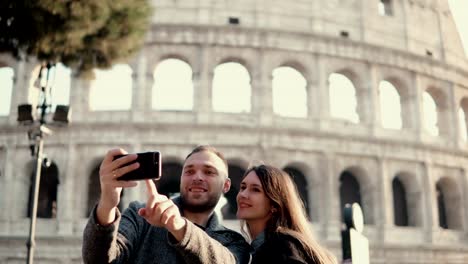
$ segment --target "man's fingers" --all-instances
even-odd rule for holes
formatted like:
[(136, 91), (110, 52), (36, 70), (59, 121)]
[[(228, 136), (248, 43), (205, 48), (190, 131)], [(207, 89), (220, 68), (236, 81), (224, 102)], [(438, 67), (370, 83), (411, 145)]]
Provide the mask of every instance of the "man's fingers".
[[(120, 157), (117, 159), (113, 160), (111, 168), (112, 167), (114, 169), (119, 168), (137, 159), (138, 155), (136, 154), (129, 154), (122, 157)], [(119, 154), (118, 154), (113, 157), (113, 159), (115, 158), (115, 156), (121, 155)]]
[(115, 156), (120, 155), (124, 155), (128, 153), (124, 150), (120, 148), (116, 148), (108, 151), (104, 158), (103, 162), (102, 162), (103, 164), (112, 162)]
[(119, 168), (117, 168), (111, 171), (111, 174), (113, 179), (117, 179), (127, 173), (136, 169), (140, 166), (138, 162), (131, 164), (130, 165)]
[(149, 179), (146, 179), (145, 181), (147, 188), (147, 193), (149, 197), (152, 196), (154, 196), (159, 195), (159, 194), (155, 185), (153, 181)]

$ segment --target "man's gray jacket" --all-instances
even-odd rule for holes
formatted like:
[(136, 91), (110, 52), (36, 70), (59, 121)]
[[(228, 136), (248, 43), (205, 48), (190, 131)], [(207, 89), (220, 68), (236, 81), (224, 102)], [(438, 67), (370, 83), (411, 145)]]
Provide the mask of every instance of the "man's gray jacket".
[[(220, 224), (215, 212), (210, 218), (205, 229), (187, 220), (185, 236), (178, 243), (166, 229), (150, 225), (144, 218), (138, 215), (139, 208), (144, 208), (144, 203), (132, 202), (122, 215), (117, 210), (116, 219), (110, 226), (102, 226), (97, 223), (96, 216), (96, 207), (93, 211), (84, 231), (82, 254), (84, 263), (133, 263), (137, 264), (148, 263), (214, 263), (218, 264), (227, 263), (248, 263), (250, 258), (249, 252), (250, 247), (240, 234), (224, 227)], [(173, 200), (180, 207), (180, 202), (177, 198)]]

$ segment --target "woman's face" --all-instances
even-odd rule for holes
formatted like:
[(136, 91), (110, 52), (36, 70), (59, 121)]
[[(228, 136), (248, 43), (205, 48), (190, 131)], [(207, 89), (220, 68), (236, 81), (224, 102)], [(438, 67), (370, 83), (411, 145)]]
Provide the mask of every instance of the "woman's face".
[(247, 222), (252, 221), (257, 221), (266, 222), (271, 216), (271, 205), (270, 201), (266, 195), (259, 179), (255, 171), (251, 171), (242, 181), (240, 185), (240, 190), (237, 196), (237, 217), (240, 219), (246, 220)]

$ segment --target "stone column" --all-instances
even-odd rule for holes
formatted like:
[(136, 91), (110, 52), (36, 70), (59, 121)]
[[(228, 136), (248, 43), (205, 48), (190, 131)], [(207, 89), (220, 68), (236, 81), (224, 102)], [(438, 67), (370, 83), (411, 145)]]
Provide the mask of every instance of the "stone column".
[(411, 101), (413, 106), (411, 112), (413, 116), (411, 124), (411, 128), (417, 136), (416, 138), (420, 141), (422, 140), (425, 132), (424, 125), (424, 111), (422, 101), (422, 89), (423, 89), (420, 75), (415, 74), (413, 78), (413, 83), (410, 89), (408, 89), (408, 96)]
[(327, 172), (324, 176), (324, 186), (325, 192), (328, 196), (327, 201), (328, 206), (325, 210), (324, 217), (322, 218), (325, 223), (325, 227), (323, 230), (323, 237), (327, 240), (337, 241), (341, 241), (341, 231), (340, 202), (339, 185), (339, 181), (338, 172), (335, 159), (335, 155), (332, 153), (325, 153), (324, 159), (326, 160), (327, 168)]
[[(132, 120), (137, 122), (141, 122), (145, 121), (145, 110), (150, 111), (151, 107), (152, 95), (152, 81), (153, 79), (151, 71), (148, 71), (148, 63), (147, 56), (145, 56), (145, 48), (137, 56), (130, 65), (132, 69), (132, 106), (131, 110), (132, 114)], [(149, 99), (149, 105), (147, 100)]]
[[(321, 108), (324, 103), (321, 99), (321, 89), (320, 80), (321, 76), (316, 72), (312, 70), (310, 70), (310, 75), (306, 76), (307, 84), (307, 112), (309, 121), (313, 121), (316, 120), (320, 121), (321, 113)], [(306, 62), (308, 66), (309, 64), (311, 69), (318, 69), (319, 66), (317, 62), (317, 58), (314, 56), (308, 57)]]
[(425, 177), (422, 178), (423, 185), (422, 189), (426, 191), (422, 193), (423, 197), (423, 205), (422, 220), (423, 228), (425, 235), (425, 240), (428, 244), (433, 242), (433, 232), (436, 228), (438, 224), (438, 217), (437, 202), (435, 190), (435, 186), (433, 172), (431, 168), (431, 163), (425, 162), (422, 164)]
[(455, 91), (455, 87), (454, 83), (447, 84), (448, 89), (447, 104), (447, 115), (448, 119), (446, 123), (447, 131), (446, 140), (452, 147), (456, 148), (458, 143), (458, 139), (460, 138), (460, 124), (458, 116), (458, 111), (460, 106), (460, 102), (456, 100)]
[[(74, 199), (79, 195), (75, 192), (74, 181), (71, 179), (81, 178), (85, 175), (78, 175), (74, 172), (77, 165), (78, 165), (76, 155), (76, 144), (70, 143), (67, 149), (68, 154), (65, 156), (67, 157), (66, 162), (67, 167), (59, 174), (60, 182), (58, 186), (57, 205), (57, 211), (58, 233), (62, 235), (71, 235), (73, 232), (73, 219), (79, 219), (82, 215), (75, 213), (80, 210), (75, 210), (74, 203)], [(80, 195), (86, 195), (85, 193)]]
[(389, 168), (387, 162), (384, 158), (378, 157), (377, 160), (379, 177), (377, 183), (377, 199), (376, 204), (378, 200), (379, 202), (375, 206), (376, 214), (377, 218), (375, 222), (378, 232), (378, 236), (381, 242), (385, 242), (386, 238), (386, 231), (390, 229), (393, 225), (393, 202), (391, 182), (391, 175), (389, 175)]
[(367, 67), (362, 67), (368, 71), (364, 76), (368, 76), (368, 78), (358, 80), (361, 82), (355, 84), (357, 103), (357, 111), (359, 115), (360, 121), (361, 124), (368, 127), (370, 133), (374, 135), (377, 127), (380, 126), (380, 110), (379, 108), (377, 88), (378, 87), (377, 80), (377, 76), (375, 67), (371, 65), (367, 65)]
[[(37, 78), (38, 71), (33, 71), (36, 65), (32, 62), (27, 63), (23, 61), (19, 61), (14, 73), (14, 81), (11, 97), (11, 102), (9, 120), (9, 124), (16, 124), (17, 116), (18, 113), (17, 110), (18, 105), (23, 104), (35, 104), (30, 101), (29, 94), (32, 84), (31, 80), (34, 80), (34, 78)], [(37, 88), (32, 88), (38, 90)]]
[(368, 96), (367, 100), (365, 100), (369, 102), (365, 107), (364, 111), (366, 112), (367, 120), (370, 126), (370, 131), (373, 136), (376, 136), (378, 129), (382, 126), (380, 102), (379, 84), (380, 82), (375, 65), (368, 64), (366, 68), (368, 72), (367, 74), (368, 78), (362, 82), (365, 87), (363, 88)]
[(325, 65), (327, 65), (327, 59), (322, 58), (320, 55), (317, 55), (316, 62), (317, 76), (316, 80), (317, 90), (315, 94), (317, 98), (313, 102), (318, 105), (317, 112), (321, 128), (325, 128), (328, 126), (327, 124), (331, 118), (330, 111), (329, 81), (328, 80), (329, 74)]
[(273, 111), (272, 79), (272, 73), (267, 71), (268, 67), (265, 67), (265, 62), (264, 58), (265, 54), (265, 51), (259, 51), (259, 55), (257, 67), (253, 69), (251, 86), (252, 90), (252, 114), (258, 117), (259, 123), (262, 126), (271, 126), (273, 119), (274, 114)]
[(89, 112), (89, 92), (91, 81), (82, 79), (73, 78), (71, 79), (70, 98), (70, 106), (72, 110), (72, 122), (78, 122), (86, 120), (86, 118)]
[[(11, 145), (7, 145), (0, 155), (1, 161), (2, 159), (3, 171), (0, 175), (0, 210), (3, 212), (10, 212), (14, 202), (17, 202), (15, 198), (10, 190), (14, 189), (15, 183), (14, 184), (13, 172), (15, 168), (16, 148)], [(9, 224), (10, 224), (9, 219), (11, 219), (11, 213), (4, 213), (0, 215), (0, 234), (7, 234), (11, 230)]]
[(198, 123), (206, 123), (210, 122), (210, 118), (212, 110), (212, 81), (213, 77), (212, 60), (212, 54), (208, 46), (205, 45), (199, 48), (199, 63), (196, 70), (194, 72), (194, 111), (196, 112)]

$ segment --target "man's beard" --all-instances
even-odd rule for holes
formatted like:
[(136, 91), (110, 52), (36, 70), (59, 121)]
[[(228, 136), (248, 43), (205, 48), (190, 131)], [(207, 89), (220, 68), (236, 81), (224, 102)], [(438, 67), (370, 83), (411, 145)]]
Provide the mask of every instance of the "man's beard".
[(205, 202), (200, 204), (198, 203), (191, 203), (187, 198), (184, 192), (182, 192), (181, 194), (180, 192), (181, 204), (182, 208), (190, 212), (197, 213), (202, 213), (206, 212), (211, 211), (215, 208), (222, 194), (222, 192), (216, 193), (214, 193), (207, 198), (209, 199)]

